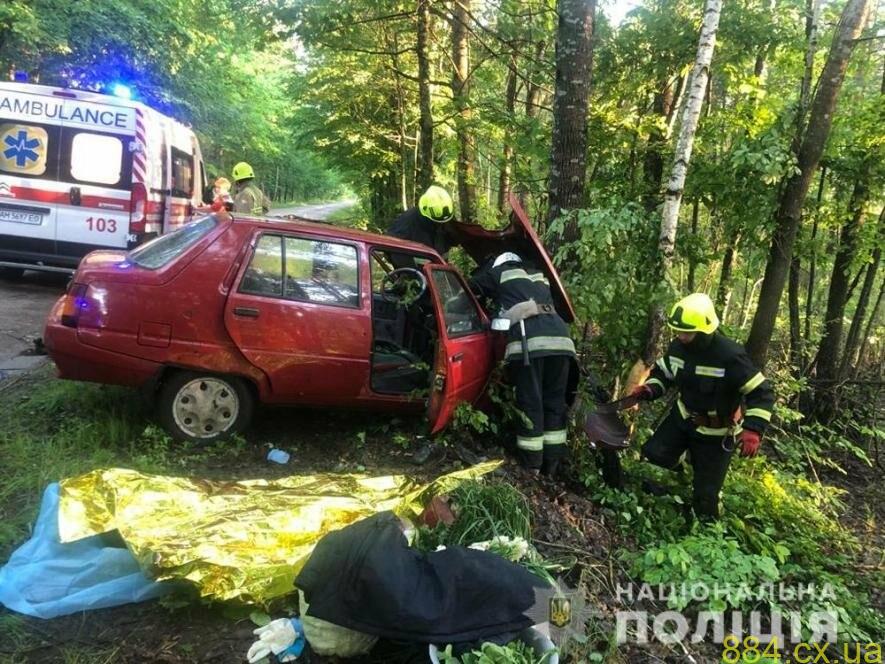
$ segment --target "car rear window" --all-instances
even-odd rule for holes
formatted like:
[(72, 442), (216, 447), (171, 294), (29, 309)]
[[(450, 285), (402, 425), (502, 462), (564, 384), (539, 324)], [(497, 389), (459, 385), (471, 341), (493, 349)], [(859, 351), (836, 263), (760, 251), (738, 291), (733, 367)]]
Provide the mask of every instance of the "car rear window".
[(203, 238), (217, 226), (217, 219), (213, 216), (208, 216), (187, 224), (181, 228), (169, 234), (161, 236), (133, 250), (129, 255), (129, 260), (136, 265), (150, 269), (157, 269), (167, 264)]

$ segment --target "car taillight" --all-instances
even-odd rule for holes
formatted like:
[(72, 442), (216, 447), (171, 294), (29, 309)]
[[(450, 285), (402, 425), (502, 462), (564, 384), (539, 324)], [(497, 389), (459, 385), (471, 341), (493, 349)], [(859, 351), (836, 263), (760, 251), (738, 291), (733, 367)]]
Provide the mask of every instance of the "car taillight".
[(132, 185), (130, 200), (130, 225), (129, 223), (130, 234), (137, 234), (144, 233), (146, 229), (146, 213), (147, 193), (145, 185), (141, 182), (137, 182)]
[(66, 295), (61, 317), (61, 323), (65, 326), (75, 328), (77, 327), (80, 314), (86, 305), (86, 295), (88, 288), (87, 284), (72, 283), (70, 286)]

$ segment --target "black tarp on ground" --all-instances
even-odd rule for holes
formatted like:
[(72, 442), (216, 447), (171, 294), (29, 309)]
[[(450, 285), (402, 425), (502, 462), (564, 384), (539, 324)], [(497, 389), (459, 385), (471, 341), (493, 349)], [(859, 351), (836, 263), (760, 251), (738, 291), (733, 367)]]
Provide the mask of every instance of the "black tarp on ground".
[(410, 548), (393, 513), (383, 512), (327, 535), (321, 539), (294, 584), (304, 592), (309, 605), (308, 615), (381, 637), (430, 643), (453, 643), (483, 639), (507, 632), (516, 632), (532, 625), (535, 621), (526, 615), (536, 601), (536, 596), (549, 597), (550, 589), (548, 584), (522, 567), (492, 553), (457, 547), (425, 554)]

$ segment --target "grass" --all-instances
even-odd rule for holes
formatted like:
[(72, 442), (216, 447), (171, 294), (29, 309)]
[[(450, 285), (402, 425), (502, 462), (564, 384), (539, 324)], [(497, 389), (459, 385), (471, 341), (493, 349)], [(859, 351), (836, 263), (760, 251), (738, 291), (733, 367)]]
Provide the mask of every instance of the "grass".
[(115, 387), (59, 381), (50, 377), (48, 371), (42, 371), (3, 394), (4, 402), (10, 404), (0, 412), (0, 467), (5, 472), (0, 486), (0, 561), (6, 560), (17, 545), (27, 538), (38, 510), (43, 491), (48, 484), (101, 467), (126, 467), (144, 472), (182, 474), (222, 455), (236, 456), (244, 452), (244, 444), (221, 443), (208, 446), (184, 446), (176, 444), (149, 419), (149, 408), (135, 391)]

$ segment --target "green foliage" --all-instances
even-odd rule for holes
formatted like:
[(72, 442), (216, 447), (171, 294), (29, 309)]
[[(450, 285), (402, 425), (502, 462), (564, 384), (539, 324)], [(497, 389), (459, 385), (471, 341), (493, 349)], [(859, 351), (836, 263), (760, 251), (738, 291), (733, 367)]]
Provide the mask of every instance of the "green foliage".
[[(656, 289), (646, 263), (650, 244), (647, 231), (648, 217), (639, 205), (612, 202), (609, 206), (576, 211), (552, 221), (547, 236), (555, 239), (564, 233), (566, 223), (573, 218), (580, 235), (575, 242), (562, 243), (554, 258), (555, 263), (565, 268), (564, 279), (580, 320), (591, 321), (600, 328), (600, 333), (594, 341), (594, 349), (605, 354), (606, 360), (619, 364), (639, 345), (644, 333), (648, 307)], [(584, 265), (587, 269), (574, 269)]]
[(419, 534), (420, 547), (430, 551), (440, 544), (453, 544), (466, 546), (472, 543), (490, 540), (499, 536), (531, 540), (530, 509), (526, 498), (513, 486), (500, 482), (465, 481), (451, 493), (452, 507), (458, 517), (451, 526), (439, 525), (433, 530), (423, 529)]
[[(703, 527), (675, 542), (649, 548), (643, 552), (632, 555), (631, 572), (646, 583), (655, 584), (679, 583), (690, 587), (696, 583), (710, 589), (718, 587), (726, 589), (722, 594), (713, 596), (703, 602), (700, 608), (714, 611), (723, 611), (727, 608), (741, 608), (740, 585), (755, 586), (778, 581), (780, 574), (776, 561), (768, 556), (746, 553), (741, 548), (736, 538), (729, 535), (724, 524), (718, 523)], [(690, 593), (673, 593), (668, 602), (669, 607), (678, 610), (686, 608), (692, 599)], [(782, 554), (790, 553), (783, 548)]]
[(452, 645), (447, 645), (445, 649), (439, 653), (440, 664), (543, 664), (549, 661), (556, 651), (551, 651), (539, 657), (534, 652), (531, 647), (520, 641), (515, 641), (503, 646), (485, 642), (479, 649), (463, 654), (459, 657), (452, 654)]

